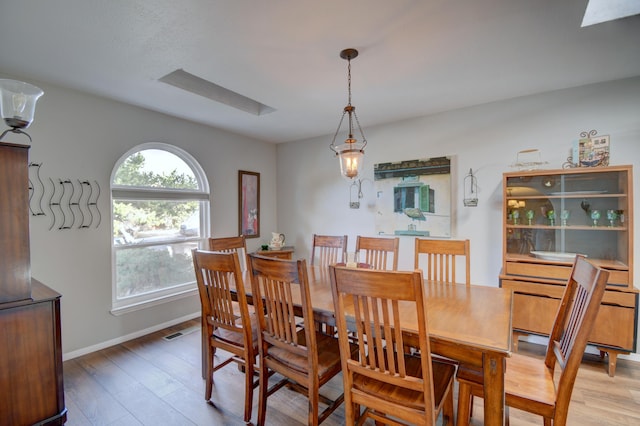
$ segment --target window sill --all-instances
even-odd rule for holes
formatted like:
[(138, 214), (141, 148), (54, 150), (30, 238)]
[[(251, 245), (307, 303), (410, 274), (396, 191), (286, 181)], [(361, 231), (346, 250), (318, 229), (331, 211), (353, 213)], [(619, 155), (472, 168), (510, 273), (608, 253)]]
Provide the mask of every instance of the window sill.
[(113, 316), (118, 316), (137, 311), (155, 306), (184, 298), (198, 295), (198, 288), (192, 288), (180, 292), (134, 303), (113, 307), (110, 312)]

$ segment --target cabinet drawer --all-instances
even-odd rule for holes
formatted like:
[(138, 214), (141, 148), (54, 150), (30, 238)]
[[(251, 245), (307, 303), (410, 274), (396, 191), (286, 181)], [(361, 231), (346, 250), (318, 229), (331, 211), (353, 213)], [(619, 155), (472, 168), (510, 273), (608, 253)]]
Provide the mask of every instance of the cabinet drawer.
[(635, 346), (634, 342), (635, 332), (635, 309), (623, 307), (601, 304), (594, 328), (589, 338), (589, 343), (618, 347), (633, 352)]
[[(631, 305), (629, 306), (620, 306), (607, 304), (604, 300), (600, 307), (594, 327), (589, 338), (589, 343), (620, 348), (629, 351), (634, 352), (636, 327), (635, 325), (636, 309), (635, 295), (615, 292), (606, 292), (604, 296), (609, 296), (612, 300)], [(560, 303), (559, 298), (514, 292), (513, 319), (512, 325), (513, 329), (538, 334), (549, 335)], [(505, 282), (504, 288), (510, 288), (509, 283)], [(554, 286), (541, 286), (545, 287), (556, 287)]]
[(627, 271), (614, 270), (608, 269), (609, 273), (608, 284), (627, 287), (629, 286), (629, 272)]
[(548, 297), (535, 296), (524, 294), (514, 293), (513, 298), (513, 318), (512, 327), (515, 329), (535, 333), (548, 335), (551, 331), (557, 310), (560, 303), (560, 299)]
[[(554, 265), (536, 263), (518, 262), (511, 262), (507, 261), (505, 270), (507, 275), (566, 281), (571, 274), (572, 266)], [(628, 287), (629, 283), (629, 271), (604, 268), (609, 272), (608, 285)]]
[(551, 297), (556, 299), (560, 299), (565, 291), (565, 284), (546, 284), (535, 282), (513, 280), (503, 279), (501, 282), (501, 287), (511, 290), (518, 293), (528, 294), (536, 296), (542, 296)]
[[(527, 294), (537, 296), (549, 297), (558, 299), (562, 298), (565, 288), (563, 284), (547, 284), (537, 282), (501, 279), (501, 287), (517, 293)], [(606, 290), (602, 302), (603, 305), (611, 305), (636, 309), (637, 301), (637, 297), (636, 293), (625, 292), (613, 290)]]
[(506, 262), (506, 269), (505, 271), (507, 275), (511, 275), (533, 277), (563, 280), (568, 280), (572, 269), (572, 266), (552, 265), (537, 263), (515, 262)]

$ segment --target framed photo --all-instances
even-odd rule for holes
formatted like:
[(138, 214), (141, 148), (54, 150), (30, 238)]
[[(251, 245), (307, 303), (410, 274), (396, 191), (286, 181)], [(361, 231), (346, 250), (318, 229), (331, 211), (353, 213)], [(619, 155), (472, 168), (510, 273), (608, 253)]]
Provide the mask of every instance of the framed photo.
[(260, 235), (260, 173), (239, 170), (238, 175), (238, 188), (239, 192), (238, 196), (239, 204), (239, 235), (243, 235), (246, 238), (258, 238)]
[(603, 136), (594, 136), (587, 138), (579, 139), (579, 147), (578, 154), (579, 162), (578, 167), (589, 167), (608, 166), (609, 164), (610, 148), (609, 135), (605, 135)]

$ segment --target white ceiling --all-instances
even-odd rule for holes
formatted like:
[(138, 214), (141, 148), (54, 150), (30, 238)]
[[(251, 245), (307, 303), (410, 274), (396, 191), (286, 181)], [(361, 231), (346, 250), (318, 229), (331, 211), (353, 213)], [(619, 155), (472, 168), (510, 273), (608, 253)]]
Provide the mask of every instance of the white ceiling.
[[(640, 15), (580, 28), (588, 0), (179, 0), (0, 0), (0, 72), (26, 81), (39, 80), (96, 94), (274, 143), (333, 134), (347, 100), (347, 62), (338, 56), (341, 50), (352, 46), (361, 52), (352, 62), (352, 99), (365, 132), (368, 126), (541, 92), (640, 75)], [(277, 110), (259, 117), (157, 81), (178, 68)]]

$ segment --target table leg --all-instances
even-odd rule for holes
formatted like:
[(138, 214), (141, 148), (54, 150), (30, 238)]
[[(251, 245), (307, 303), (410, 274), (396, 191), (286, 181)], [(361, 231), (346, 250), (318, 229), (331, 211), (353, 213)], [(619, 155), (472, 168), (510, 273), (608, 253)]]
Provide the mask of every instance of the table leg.
[(500, 426), (504, 425), (505, 408), (504, 379), (506, 361), (504, 357), (490, 354), (483, 354), (483, 361), (484, 389), (484, 415), (485, 419), (484, 426)]

